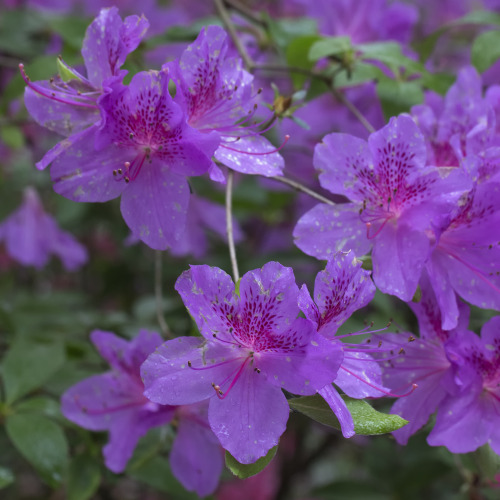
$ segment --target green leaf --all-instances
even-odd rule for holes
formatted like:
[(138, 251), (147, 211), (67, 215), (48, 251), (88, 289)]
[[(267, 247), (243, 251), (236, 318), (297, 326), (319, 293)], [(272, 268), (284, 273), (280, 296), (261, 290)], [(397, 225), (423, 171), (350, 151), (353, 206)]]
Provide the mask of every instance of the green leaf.
[(276, 454), (278, 446), (272, 447), (265, 456), (258, 459), (255, 463), (249, 464), (240, 464), (227, 450), (225, 456), (226, 467), (236, 476), (241, 479), (246, 479), (259, 473), (269, 464)]
[(422, 72), (426, 71), (420, 63), (409, 58), (404, 55), (401, 50), (401, 45), (396, 42), (375, 42), (358, 45), (354, 48), (362, 52), (361, 58), (364, 60), (374, 60), (383, 63), (393, 70), (396, 74), (399, 72), (397, 68), (404, 67), (409, 73)]
[(90, 455), (79, 455), (73, 459), (69, 467), (67, 486), (67, 500), (87, 500), (92, 497), (99, 487), (101, 477), (99, 464)]
[(410, 81), (400, 81), (384, 78), (379, 81), (376, 90), (381, 102), (384, 114), (387, 120), (392, 116), (396, 116), (404, 112), (408, 112), (412, 106), (423, 102), (423, 91), (421, 85), (418, 80)]
[(296, 38), (308, 35), (313, 35), (317, 34), (317, 27), (316, 23), (313, 19), (305, 17), (292, 19), (277, 20), (273, 18), (266, 12), (262, 12), (263, 18), (268, 28), (270, 37), (278, 47), (284, 50)]
[(21, 412), (31, 412), (44, 414), (46, 416), (57, 419), (62, 419), (62, 415), (60, 411), (60, 405), (58, 401), (46, 396), (36, 396), (25, 400), (24, 400), (15, 405), (14, 409), (16, 413)]
[(471, 454), (476, 465), (481, 475), (487, 478), (492, 479), (500, 472), (500, 456), (495, 453), (492, 449), (490, 445), (486, 444), (477, 449), (476, 451)]
[[(304, 69), (305, 70), (311, 70), (315, 64), (308, 59), (309, 51), (312, 45), (321, 38), (317, 35), (309, 35), (294, 39), (288, 46), (286, 49), (286, 59), (288, 66), (292, 66)], [(291, 76), (295, 89), (301, 89), (309, 77), (306, 75), (295, 72), (291, 72)]]
[(471, 50), (471, 57), (472, 63), (479, 72), (482, 73), (493, 65), (500, 57), (500, 30), (493, 30), (480, 34), (474, 41)]
[(63, 478), (68, 458), (68, 446), (65, 435), (60, 426), (44, 416), (32, 414), (13, 414), (6, 419), (6, 430), (9, 437), (17, 449), (35, 468), (46, 483), (53, 487), (57, 487)]
[(79, 16), (68, 16), (60, 17), (50, 16), (46, 18), (49, 25), (63, 40), (66, 43), (71, 47), (80, 51), (85, 34), (86, 29), (90, 23), (87, 18)]
[[(396, 415), (384, 414), (376, 410), (363, 400), (352, 399), (344, 395), (341, 395), (352, 416), (356, 434), (365, 435), (376, 435), (388, 433), (397, 430), (409, 422)], [(323, 424), (340, 430), (340, 424), (337, 418), (325, 400), (317, 394), (316, 395), (296, 398), (288, 400), (290, 407)]]
[(309, 60), (314, 62), (325, 57), (341, 54), (352, 50), (351, 40), (350, 37), (344, 36), (338, 37), (330, 37), (321, 39), (312, 45), (308, 53)]
[(6, 125), (0, 128), (0, 136), (3, 142), (9, 147), (15, 149), (21, 149), (24, 145), (24, 136), (20, 129), (16, 126), (10, 125)]
[(0, 489), (4, 488), (9, 485), (12, 484), (15, 478), (14, 475), (11, 470), (3, 467), (0, 467)]
[(58, 343), (44, 344), (22, 340), (15, 343), (7, 353), (3, 361), (3, 377), (6, 396), (6, 402), (9, 404), (35, 389), (40, 387), (54, 375), (64, 363), (65, 359), (64, 349), (62, 343)]
[(333, 498), (336, 500), (385, 500), (389, 497), (386, 492), (381, 492), (377, 491), (377, 484), (372, 482), (357, 480), (338, 480), (313, 490), (314, 497), (325, 498)]
[(76, 79), (77, 80), (81, 80), (81, 79), (77, 73), (71, 67), (66, 64), (59, 58), (57, 58), (57, 66), (59, 75), (64, 82)]
[(161, 492), (167, 493), (177, 500), (196, 500), (199, 498), (196, 494), (187, 492), (181, 485), (173, 475), (167, 460), (158, 456), (156, 456), (146, 462), (140, 468), (127, 468), (127, 474), (137, 480), (145, 483)]

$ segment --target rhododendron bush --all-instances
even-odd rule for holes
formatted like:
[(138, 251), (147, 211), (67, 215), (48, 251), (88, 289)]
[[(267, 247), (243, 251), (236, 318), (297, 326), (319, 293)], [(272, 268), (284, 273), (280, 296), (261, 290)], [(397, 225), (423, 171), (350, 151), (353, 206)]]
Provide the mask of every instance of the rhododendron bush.
[(0, 253), (1, 427), (0, 496), (6, 499), (263, 499), (498, 498), (500, 471), (500, 2), (408, 0), (183, 0), (135, 2), (4, 0), (0, 20), (0, 165)]

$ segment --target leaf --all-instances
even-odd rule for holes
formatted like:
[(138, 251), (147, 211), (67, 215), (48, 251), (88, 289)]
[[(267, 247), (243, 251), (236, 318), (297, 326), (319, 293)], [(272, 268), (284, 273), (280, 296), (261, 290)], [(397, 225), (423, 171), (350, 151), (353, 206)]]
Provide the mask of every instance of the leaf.
[(265, 456), (258, 459), (255, 463), (249, 464), (240, 464), (227, 450), (225, 456), (226, 467), (236, 476), (241, 479), (245, 479), (255, 475), (262, 471), (272, 460), (276, 454), (278, 446), (272, 447)]
[(6, 395), (6, 402), (9, 404), (35, 389), (40, 387), (54, 375), (64, 363), (65, 359), (63, 344), (59, 343), (44, 344), (22, 340), (16, 342), (7, 353), (3, 361), (3, 376)]
[(387, 120), (392, 116), (396, 116), (404, 112), (408, 112), (412, 106), (423, 102), (423, 90), (418, 80), (410, 81), (400, 81), (384, 78), (379, 81), (376, 88), (377, 94), (380, 98), (384, 114)]
[[(363, 400), (352, 399), (344, 395), (341, 395), (352, 416), (356, 434), (365, 435), (378, 435), (388, 433), (399, 429), (409, 422), (396, 415), (384, 414), (376, 410)], [(337, 418), (327, 403), (320, 395), (316, 395), (296, 398), (288, 400), (290, 407), (323, 424), (340, 430), (340, 424)]]
[(36, 469), (44, 481), (52, 487), (57, 487), (63, 478), (68, 458), (68, 446), (65, 435), (60, 426), (44, 416), (32, 414), (13, 414), (6, 419), (6, 430), (9, 437), (17, 449)]
[(67, 65), (59, 58), (57, 58), (57, 66), (59, 75), (64, 82), (66, 82), (72, 80), (81, 80), (81, 79), (77, 73), (71, 67)]
[(127, 474), (137, 480), (147, 484), (157, 490), (168, 494), (177, 500), (195, 500), (199, 498), (196, 494), (187, 492), (181, 485), (173, 475), (167, 460), (158, 456), (156, 456), (145, 462), (138, 468), (127, 468)]
[[(311, 70), (315, 64), (308, 59), (308, 54), (312, 45), (321, 38), (317, 35), (309, 35), (294, 39), (288, 46), (286, 50), (286, 59), (288, 66), (292, 66), (304, 69), (305, 70)], [(310, 76), (295, 72), (290, 72), (295, 89), (301, 89), (309, 77)]]
[(59, 419), (63, 419), (60, 409), (60, 405), (58, 401), (46, 396), (36, 396), (22, 401), (15, 405), (15, 412), (27, 412), (40, 413), (52, 418)]
[(13, 483), (15, 478), (14, 475), (11, 470), (4, 467), (0, 467), (0, 489), (4, 488), (9, 485)]
[(101, 476), (99, 464), (90, 455), (79, 455), (72, 460), (68, 470), (67, 493), (67, 500), (87, 500), (92, 497), (99, 487)]
[(309, 51), (308, 56), (309, 60), (314, 62), (326, 57), (333, 55), (341, 54), (352, 50), (351, 39), (347, 36), (342, 36), (338, 37), (330, 37), (321, 39), (312, 45)]
[(335, 498), (335, 500), (384, 500), (388, 498), (388, 496), (386, 492), (377, 491), (377, 485), (372, 482), (357, 480), (338, 480), (331, 483), (313, 490), (314, 497), (325, 498)]
[(374, 60), (382, 63), (392, 69), (397, 75), (398, 71), (398, 68), (402, 67), (411, 73), (417, 73), (425, 72), (424, 68), (420, 63), (409, 58), (402, 53), (400, 44), (396, 42), (375, 42), (357, 45), (355, 49), (361, 51), (361, 58), (364, 60)]
[(48, 25), (59, 35), (60, 35), (64, 42), (74, 49), (80, 50), (82, 45), (86, 30), (89, 24), (89, 20), (87, 18), (80, 16), (65, 16), (63, 17), (51, 16), (47, 18)]
[(6, 125), (1, 127), (0, 132), (0, 136), (3, 142), (10, 148), (15, 149), (21, 149), (24, 145), (24, 136), (20, 129), (16, 126), (10, 125)]
[(477, 36), (473, 43), (471, 50), (471, 60), (476, 69), (481, 73), (491, 67), (500, 57), (500, 30), (491, 30)]
[(477, 466), (478, 470), (482, 476), (490, 479), (494, 479), (496, 475), (500, 472), (500, 456), (494, 452), (489, 444), (485, 444), (472, 453), (471, 454)]
[(296, 38), (308, 35), (313, 35), (317, 34), (317, 25), (314, 20), (306, 17), (291, 19), (287, 19), (277, 20), (273, 18), (266, 12), (262, 12), (263, 18), (268, 28), (270, 37), (278, 47), (284, 50)]

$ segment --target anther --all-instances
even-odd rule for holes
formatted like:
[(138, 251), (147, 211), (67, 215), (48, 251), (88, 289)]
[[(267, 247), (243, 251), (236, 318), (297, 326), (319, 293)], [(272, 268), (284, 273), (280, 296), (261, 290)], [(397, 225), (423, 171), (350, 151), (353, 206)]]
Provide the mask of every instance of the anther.
[(398, 354), (405, 354), (405, 352), (404, 348), (401, 348), (398, 352)]
[(129, 177), (125, 177), (124, 179), (127, 184), (130, 182), (130, 178)]
[(408, 337), (408, 342), (412, 342), (416, 340), (414, 336), (412, 335), (410, 335), (409, 339)]
[(117, 173), (121, 175), (123, 171), (122, 170), (120, 167), (117, 171), (119, 172)]
[(190, 367), (191, 368), (192, 367), (192, 363), (193, 362), (189, 361), (187, 363), (189, 368)]
[(257, 92), (257, 95), (261, 94), (263, 90), (262, 88), (259, 88)]
[(116, 176), (117, 174), (117, 170), (113, 170), (113, 175)]
[(382, 345), (382, 341), (379, 341), (378, 343), (378, 347), (379, 349)]
[(52, 76), (49, 80), (49, 81), (51, 84), (54, 83), (54, 79)]
[(133, 139), (134, 138), (134, 134), (132, 133), (130, 133), (129, 136), (130, 139)]
[(261, 370), (257, 368), (256, 368), (253, 370), (259, 374), (261, 373)]

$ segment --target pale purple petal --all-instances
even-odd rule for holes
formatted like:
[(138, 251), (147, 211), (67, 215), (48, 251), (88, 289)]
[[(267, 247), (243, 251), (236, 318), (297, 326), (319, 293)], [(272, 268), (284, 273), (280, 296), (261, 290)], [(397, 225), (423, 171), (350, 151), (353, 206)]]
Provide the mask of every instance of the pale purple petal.
[(202, 266), (191, 266), (190, 270), (186, 271), (178, 278), (175, 287), (196, 323), (200, 331), (207, 339), (212, 340), (214, 334), (229, 341), (233, 339), (227, 334), (238, 309), (234, 284), (230, 276), (220, 269), (204, 265)]
[[(63, 196), (74, 201), (104, 202), (117, 197), (124, 190), (125, 185), (114, 178), (112, 170), (122, 167), (124, 159), (119, 148), (111, 147), (99, 152), (95, 151), (93, 139), (95, 129), (91, 127), (78, 135), (65, 140), (72, 143), (56, 157), (51, 166), (51, 176), (54, 183), (54, 190)], [(66, 141), (62, 141), (60, 146)]]
[(144, 167), (139, 176), (128, 184), (122, 195), (121, 204), (121, 211), (124, 219), (131, 231), (150, 247), (159, 250), (164, 250), (174, 243), (183, 233), (189, 200), (189, 187), (185, 178), (172, 173), (168, 167), (163, 166), (159, 161), (155, 160), (150, 164)]
[(290, 330), (282, 334), (282, 338), (278, 335), (273, 335), (272, 339), (277, 347), (254, 354), (255, 367), (261, 370), (262, 374), (266, 376), (269, 383), (281, 387), (294, 394), (307, 395), (312, 395), (335, 379), (343, 357), (342, 346), (337, 342), (332, 342), (317, 334), (315, 324), (303, 318), (297, 318), (291, 326)]
[(319, 179), (322, 186), (333, 193), (344, 195), (353, 201), (362, 202), (365, 197), (364, 193), (366, 188), (375, 184), (373, 159), (366, 141), (347, 134), (334, 133), (324, 137), (323, 142), (318, 144), (315, 148), (313, 163), (315, 167), (319, 172)]
[(183, 405), (195, 403), (216, 395), (212, 384), (220, 384), (233, 378), (242, 362), (241, 354), (235, 346), (214, 342), (207, 343), (204, 339), (197, 337), (181, 337), (166, 342), (147, 358), (141, 368), (141, 375), (145, 388), (144, 395), (152, 401), (160, 404)]
[(270, 385), (263, 376), (248, 366), (242, 372), (240, 378), (234, 388), (228, 392), (223, 400), (216, 398), (210, 399), (209, 414), (210, 425), (223, 447), (230, 452), (237, 461), (244, 464), (253, 463), (268, 452), (273, 447), (277, 445), (280, 437), (285, 430), (289, 414), (289, 407), (285, 397), (279, 388)]
[(50, 219), (52, 231), (49, 231), (50, 226), (47, 227), (47, 231), (51, 233), (52, 238), (51, 243), (51, 252), (59, 257), (63, 263), (64, 267), (69, 271), (76, 270), (88, 261), (88, 253), (84, 246), (79, 243), (71, 234), (60, 230), (57, 226), (55, 221), (51, 218)]
[(364, 256), (371, 249), (371, 241), (366, 238), (366, 224), (361, 221), (359, 215), (360, 206), (349, 204), (334, 206), (329, 206), (325, 204), (319, 204), (300, 218), (293, 232), (295, 243), (302, 251), (319, 259), (330, 259), (337, 251), (352, 249), (357, 256)]
[(215, 158), (230, 168), (238, 172), (246, 174), (256, 174), (269, 177), (283, 174), (284, 162), (283, 158), (279, 153), (275, 152), (276, 148), (265, 138), (261, 136), (256, 135), (254, 136), (243, 136), (236, 142), (229, 141), (221, 144), (215, 153)]
[(169, 460), (172, 471), (174, 475), (188, 491), (195, 491), (201, 498), (213, 493), (217, 487), (224, 464), (222, 450), (220, 445), (207, 423), (186, 417), (180, 419), (176, 437), (170, 453)]
[(333, 386), (330, 384), (318, 391), (318, 392), (328, 404), (336, 416), (340, 424), (342, 435), (346, 438), (350, 438), (355, 434), (354, 427), (354, 423), (351, 415), (344, 401)]
[(88, 28), (83, 42), (82, 53), (90, 82), (97, 88), (101, 88), (103, 81), (112, 76), (117, 74), (127, 55), (137, 47), (149, 26), (149, 22), (143, 17), (131, 16), (122, 21), (115, 6), (107, 9), (102, 9), (99, 15)]
[(389, 221), (375, 241), (372, 254), (373, 264), (373, 277), (376, 285), (382, 292), (394, 295), (405, 301), (409, 301), (413, 298), (425, 262), (430, 252), (430, 243), (428, 237), (425, 233), (415, 231), (405, 225), (395, 226)]

